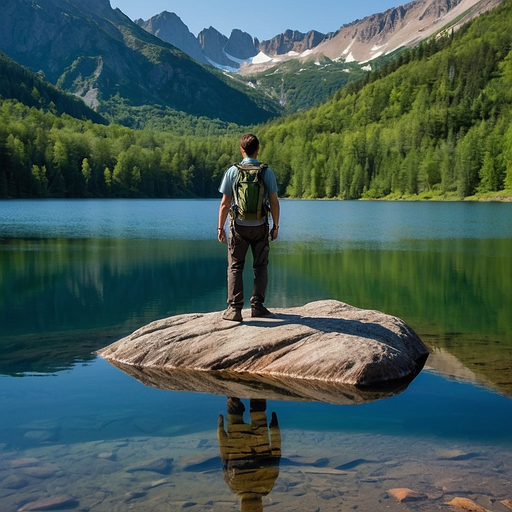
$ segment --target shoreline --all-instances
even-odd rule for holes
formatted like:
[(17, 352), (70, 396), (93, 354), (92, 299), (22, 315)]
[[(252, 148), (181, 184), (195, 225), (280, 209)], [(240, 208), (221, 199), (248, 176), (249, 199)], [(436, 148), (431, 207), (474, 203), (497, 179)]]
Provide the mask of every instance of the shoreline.
[[(381, 197), (372, 197), (368, 196), (354, 199), (346, 199), (338, 197), (309, 197), (279, 196), (283, 200), (329, 201), (381, 201), (398, 202), (402, 201), (419, 202), (437, 201), (442, 202), (512, 202), (512, 191), (503, 191), (481, 194), (477, 194), (465, 197), (461, 197), (455, 194), (434, 194), (426, 192), (416, 195), (392, 194)], [(130, 197), (25, 197), (20, 198), (12, 197), (6, 197), (0, 198), (0, 202), (5, 201), (34, 200), (113, 200), (119, 199), (124, 200), (216, 200), (218, 199), (215, 197)]]

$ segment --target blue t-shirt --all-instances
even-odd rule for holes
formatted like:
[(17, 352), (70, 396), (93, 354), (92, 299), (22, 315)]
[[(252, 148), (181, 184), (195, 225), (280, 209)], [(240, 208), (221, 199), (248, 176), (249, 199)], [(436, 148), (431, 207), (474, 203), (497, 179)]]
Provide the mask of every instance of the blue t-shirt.
[[(233, 187), (238, 170), (236, 166), (234, 165), (226, 170), (219, 188), (219, 192), (228, 196), (233, 197)], [(271, 168), (267, 167), (263, 174), (263, 179), (265, 186), (265, 193), (264, 202), (268, 202), (268, 194), (277, 193), (278, 189), (275, 175)], [(241, 225), (251, 226), (260, 225), (266, 222), (266, 217), (264, 217), (260, 220), (246, 220), (244, 221), (237, 219), (236, 222)], [(256, 165), (261, 165), (258, 160), (250, 158), (244, 158), (241, 163), (242, 164), (250, 163)]]

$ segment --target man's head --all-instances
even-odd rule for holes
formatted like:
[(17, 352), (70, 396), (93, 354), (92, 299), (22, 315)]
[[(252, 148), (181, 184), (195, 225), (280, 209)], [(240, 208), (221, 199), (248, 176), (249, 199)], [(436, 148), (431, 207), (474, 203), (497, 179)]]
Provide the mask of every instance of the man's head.
[(249, 157), (255, 157), (259, 150), (259, 141), (256, 135), (249, 133), (245, 133), (241, 138), (240, 142), (240, 146), (241, 152), (246, 154)]

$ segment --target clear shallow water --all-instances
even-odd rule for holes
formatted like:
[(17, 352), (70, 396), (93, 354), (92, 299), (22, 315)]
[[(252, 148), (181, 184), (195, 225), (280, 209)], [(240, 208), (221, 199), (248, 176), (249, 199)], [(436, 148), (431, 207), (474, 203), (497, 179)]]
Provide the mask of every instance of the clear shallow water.
[[(148, 388), (93, 355), (94, 351), (156, 318), (184, 312), (222, 310), (225, 300), (225, 248), (214, 240), (218, 201), (8, 201), (0, 204), (0, 509), (9, 511), (47, 497), (70, 496), (63, 509), (92, 510), (240, 510), (242, 487), (273, 487), (263, 500), (265, 510), (404, 510), (386, 491), (407, 486), (427, 496), (406, 506), (418, 510), (437, 510), (457, 495), (470, 498), (491, 510), (505, 510), (498, 500), (511, 499), (512, 441), (509, 427), (512, 422), (511, 304), (512, 292), (512, 205), (455, 203), (390, 203), (283, 201), (280, 240), (272, 246), (269, 305), (277, 308), (330, 297), (361, 307), (377, 309), (403, 317), (434, 351), (427, 367), (403, 394), (355, 407), (269, 401), (266, 420), (275, 410), (283, 444), (278, 477), (272, 466), (235, 481), (222, 473), (216, 429), (219, 413), (227, 419), (226, 397), (164, 391)], [(141, 469), (140, 463), (165, 458), (165, 466)], [(245, 510), (258, 510), (250, 502)]]

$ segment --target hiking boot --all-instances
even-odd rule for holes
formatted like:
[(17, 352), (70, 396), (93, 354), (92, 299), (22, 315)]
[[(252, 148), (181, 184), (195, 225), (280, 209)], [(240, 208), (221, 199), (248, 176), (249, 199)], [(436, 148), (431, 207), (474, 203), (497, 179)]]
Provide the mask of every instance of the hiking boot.
[(265, 307), (261, 304), (257, 305), (255, 305), (251, 307), (251, 317), (253, 317), (272, 316), (273, 314)]
[(232, 307), (233, 306), (228, 306), (228, 307), (221, 316), (225, 320), (240, 322), (242, 322), (243, 319), (241, 309)]
[(233, 397), (228, 397), (227, 404), (227, 409), (229, 414), (243, 414), (245, 410), (245, 407), (239, 398)]
[(250, 399), (250, 411), (251, 413), (256, 412), (264, 412), (266, 409), (266, 400), (264, 399)]

